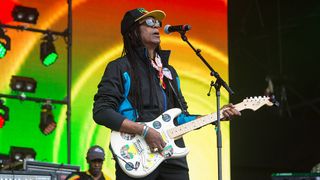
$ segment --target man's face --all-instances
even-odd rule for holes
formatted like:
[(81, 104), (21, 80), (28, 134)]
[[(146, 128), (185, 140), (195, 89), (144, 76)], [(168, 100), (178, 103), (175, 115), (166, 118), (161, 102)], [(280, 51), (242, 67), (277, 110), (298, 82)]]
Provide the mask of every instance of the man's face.
[(100, 175), (102, 169), (103, 161), (102, 159), (93, 159), (95, 160), (88, 161), (89, 165), (89, 171), (93, 176), (97, 176)]
[(161, 27), (161, 22), (157, 20), (156, 20), (152, 17), (147, 17), (139, 21), (140, 25), (141, 38), (143, 43), (146, 47), (157, 47), (160, 43), (160, 38), (159, 29), (157, 28)]

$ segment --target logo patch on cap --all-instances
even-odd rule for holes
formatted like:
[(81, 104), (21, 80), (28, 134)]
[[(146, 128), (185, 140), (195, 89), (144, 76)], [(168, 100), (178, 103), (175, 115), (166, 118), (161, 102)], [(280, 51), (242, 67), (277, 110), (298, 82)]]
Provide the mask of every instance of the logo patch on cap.
[(143, 8), (138, 8), (137, 10), (141, 13), (145, 14), (149, 12)]

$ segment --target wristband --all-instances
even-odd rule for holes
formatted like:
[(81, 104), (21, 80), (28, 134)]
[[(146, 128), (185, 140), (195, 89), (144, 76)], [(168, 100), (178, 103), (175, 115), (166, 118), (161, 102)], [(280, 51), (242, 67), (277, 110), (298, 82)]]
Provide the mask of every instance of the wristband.
[(145, 138), (148, 132), (149, 128), (147, 125), (144, 125), (142, 133), (142, 137)]

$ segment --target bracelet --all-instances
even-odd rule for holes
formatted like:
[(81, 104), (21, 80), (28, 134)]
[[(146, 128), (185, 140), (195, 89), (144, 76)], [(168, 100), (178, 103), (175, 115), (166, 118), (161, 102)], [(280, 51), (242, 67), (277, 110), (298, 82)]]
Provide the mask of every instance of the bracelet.
[(149, 129), (150, 128), (146, 125), (144, 125), (142, 133), (142, 136), (144, 139), (147, 134)]

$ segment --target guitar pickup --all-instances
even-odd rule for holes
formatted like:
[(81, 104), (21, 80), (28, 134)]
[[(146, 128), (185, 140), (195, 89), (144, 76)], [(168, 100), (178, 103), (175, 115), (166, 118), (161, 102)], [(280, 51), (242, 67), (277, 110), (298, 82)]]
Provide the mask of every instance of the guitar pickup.
[(141, 146), (141, 141), (138, 139), (137, 141), (133, 143), (140, 154), (141, 153), (143, 152), (142, 144)]

